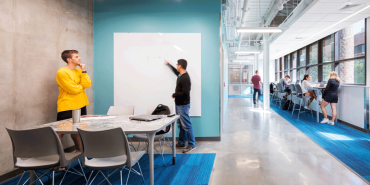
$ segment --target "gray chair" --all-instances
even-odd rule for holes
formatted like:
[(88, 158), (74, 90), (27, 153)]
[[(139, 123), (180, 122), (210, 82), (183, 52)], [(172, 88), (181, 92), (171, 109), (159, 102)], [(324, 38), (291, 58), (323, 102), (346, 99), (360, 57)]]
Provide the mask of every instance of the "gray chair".
[[(111, 106), (108, 111), (107, 114), (108, 115), (134, 115), (134, 106)], [(130, 138), (131, 137), (127, 137), (130, 143), (130, 145), (136, 152), (136, 150)]]
[[(296, 98), (296, 91), (295, 84), (291, 84), (289, 85), (291, 92), (290, 96), (291, 100), (291, 103), (289, 104), (289, 108), (287, 109), (289, 109), (291, 104), (293, 104), (294, 105), (294, 98)], [(292, 107), (294, 108), (294, 106)]]
[(273, 87), (273, 93), (270, 93), (270, 98), (271, 104), (275, 105), (273, 103), (273, 102), (276, 96), (278, 90), (274, 87), (277, 86), (273, 83), (271, 83)]
[(294, 110), (299, 110), (297, 122), (299, 119), (299, 115), (302, 113), (306, 113), (307, 116), (307, 112), (311, 112), (312, 117), (313, 119), (313, 114), (311, 109), (306, 111), (301, 111), (302, 102), (303, 102), (303, 106), (306, 105), (306, 104), (311, 97), (307, 97), (303, 95), (302, 89), (300, 85), (299, 84), (295, 84), (296, 96), (297, 102), (299, 102), (299, 109), (295, 109), (296, 103), (294, 102), (292, 113), (292, 117), (293, 116)]
[(278, 90), (277, 93), (278, 91), (278, 95), (277, 99), (278, 97), (277, 101), (279, 101), (279, 110), (281, 106), (281, 102), (283, 101), (283, 95), (287, 94), (286, 93), (286, 91), (285, 93), (283, 87), (280, 82), (279, 84), (278, 82), (277, 86)]
[[(127, 137), (122, 128), (115, 128), (110, 130), (98, 131), (86, 131), (79, 129), (77, 129), (82, 141), (82, 145), (83, 165), (93, 169), (89, 176), (87, 182), (89, 182), (92, 175), (95, 170), (99, 170), (98, 171), (95, 176), (90, 183), (91, 184), (99, 173), (100, 172), (105, 177), (100, 183), (106, 180), (110, 183), (108, 179), (111, 175), (119, 169), (121, 169), (120, 172), (121, 185), (122, 185), (122, 170), (125, 169), (129, 171), (126, 183), (127, 185), (131, 171), (141, 176), (142, 176), (145, 185), (145, 181), (141, 169), (139, 162), (140, 158), (146, 153), (142, 151), (135, 152), (131, 152), (128, 142)], [(110, 170), (115, 169), (111, 174), (105, 176), (102, 170)], [(139, 168), (140, 173), (133, 168), (137, 163)], [(126, 169), (127, 166), (130, 169)]]
[[(154, 141), (159, 141), (160, 147), (160, 153), (155, 147), (154, 149), (160, 154), (161, 154), (163, 162), (163, 166), (165, 166), (164, 158), (163, 153), (164, 155), (164, 146), (165, 144), (171, 147), (171, 148), (173, 147), (168, 137), (172, 132), (172, 127), (170, 124), (170, 130), (162, 134), (156, 135), (155, 136)], [(135, 133), (134, 138), (139, 139), (139, 144), (137, 149), (138, 151), (142, 148), (140, 148), (141, 141), (143, 141), (147, 144), (146, 145), (142, 150), (144, 150), (146, 149), (148, 153), (148, 139), (146, 134), (136, 134)], [(147, 110), (146, 114), (150, 115), (154, 111), (157, 106), (151, 106), (147, 108)], [(173, 111), (173, 108), (170, 104), (170, 106), (168, 106), (170, 110), (171, 115)]]
[[(14, 167), (22, 169), (27, 171), (33, 172), (37, 178), (33, 183), (39, 180), (42, 185), (41, 177), (45, 176), (47, 173), (52, 172), (52, 184), (54, 184), (54, 173), (58, 166), (63, 167), (69, 167), (64, 174), (60, 184), (62, 184), (64, 178), (67, 172), (69, 172), (83, 176), (87, 182), (87, 180), (80, 162), (79, 158), (82, 156), (80, 152), (64, 153), (63, 147), (59, 138), (55, 132), (51, 127), (43, 127), (45, 128), (40, 128), (28, 130), (13, 130), (6, 128), (11, 138), (13, 150)], [(77, 160), (78, 160), (81, 169), (81, 173), (72, 167), (77, 173), (69, 171), (71, 167), (70, 165)], [(39, 170), (44, 170), (46, 169), (50, 169), (44, 173), (40, 177), (36, 172)], [(21, 177), (18, 182), (18, 185), (21, 180), (25, 172), (24, 171)], [(26, 183), (30, 179), (27, 179)], [(50, 173), (49, 176), (50, 179)]]
[(107, 115), (134, 115), (134, 106), (111, 106), (108, 111)]

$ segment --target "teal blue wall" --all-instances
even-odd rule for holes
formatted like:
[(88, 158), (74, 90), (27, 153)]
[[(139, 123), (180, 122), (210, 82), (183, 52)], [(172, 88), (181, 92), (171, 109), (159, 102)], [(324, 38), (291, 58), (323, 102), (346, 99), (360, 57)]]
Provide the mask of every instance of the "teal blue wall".
[(94, 114), (106, 114), (109, 107), (114, 104), (114, 78), (113, 73), (114, 71), (113, 36), (115, 32), (157, 33), (155, 32), (170, 33), (201, 33), (202, 71), (202, 117), (192, 117), (191, 119), (196, 137), (219, 137), (219, 69), (219, 64), (220, 58), (219, 54), (220, 40), (219, 38), (220, 22), (221, 0), (108, 0), (94, 0), (94, 76), (93, 80), (94, 94)]

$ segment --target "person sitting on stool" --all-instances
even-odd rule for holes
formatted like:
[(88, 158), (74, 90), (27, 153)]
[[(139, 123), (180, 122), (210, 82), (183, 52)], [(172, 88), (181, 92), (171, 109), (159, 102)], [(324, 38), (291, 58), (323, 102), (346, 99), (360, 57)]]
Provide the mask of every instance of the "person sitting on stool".
[[(324, 117), (324, 119), (320, 122), (322, 123), (326, 123), (332, 125), (334, 125), (334, 122), (337, 115), (337, 111), (336, 108), (338, 100), (338, 90), (340, 83), (340, 78), (339, 78), (337, 73), (333, 71), (333, 72), (330, 73), (330, 78), (324, 91), (322, 96), (323, 98), (323, 100), (320, 107), (321, 107)], [(327, 117), (327, 112), (325, 108), (329, 103), (330, 103), (332, 110), (332, 118), (330, 121)]]
[(280, 79), (279, 83), (281, 83), (282, 87), (287, 94), (284, 96), (284, 99), (286, 99), (288, 95), (290, 95), (291, 92), (288, 86), (290, 85), (289, 80), (290, 82), (290, 76), (288, 75), (287, 74), (284, 78)]
[[(309, 74), (305, 74), (303, 79), (302, 82), (301, 86), (303, 95), (306, 97), (311, 97), (311, 98), (307, 103), (307, 104), (304, 108), (308, 110), (312, 110), (309, 107), (311, 103), (313, 100), (313, 99), (317, 100), (317, 97), (314, 91), (308, 91), (308, 90), (313, 88), (313, 86), (308, 82), (311, 81), (311, 76)], [(321, 102), (318, 103), (321, 104)]]

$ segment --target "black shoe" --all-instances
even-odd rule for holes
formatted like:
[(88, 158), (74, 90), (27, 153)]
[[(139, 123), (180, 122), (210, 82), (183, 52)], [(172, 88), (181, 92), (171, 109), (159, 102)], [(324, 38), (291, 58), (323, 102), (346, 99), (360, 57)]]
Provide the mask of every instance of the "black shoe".
[(184, 145), (182, 145), (178, 143), (176, 144), (176, 148), (185, 149), (187, 147)]

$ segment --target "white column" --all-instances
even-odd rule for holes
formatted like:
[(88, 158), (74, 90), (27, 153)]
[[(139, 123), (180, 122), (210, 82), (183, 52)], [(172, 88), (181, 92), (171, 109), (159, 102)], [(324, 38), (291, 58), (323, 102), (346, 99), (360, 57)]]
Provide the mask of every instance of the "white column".
[(258, 54), (254, 54), (254, 56), (255, 62), (254, 60), (255, 67), (253, 72), (255, 75), (255, 71), (258, 70), (259, 66), (258, 65)]
[(270, 69), (269, 64), (269, 40), (268, 42), (269, 37), (269, 33), (264, 33), (263, 36), (264, 45), (263, 46), (263, 100), (264, 108), (265, 110), (270, 109), (270, 99), (269, 86), (270, 82), (269, 75), (270, 74), (269, 69)]

